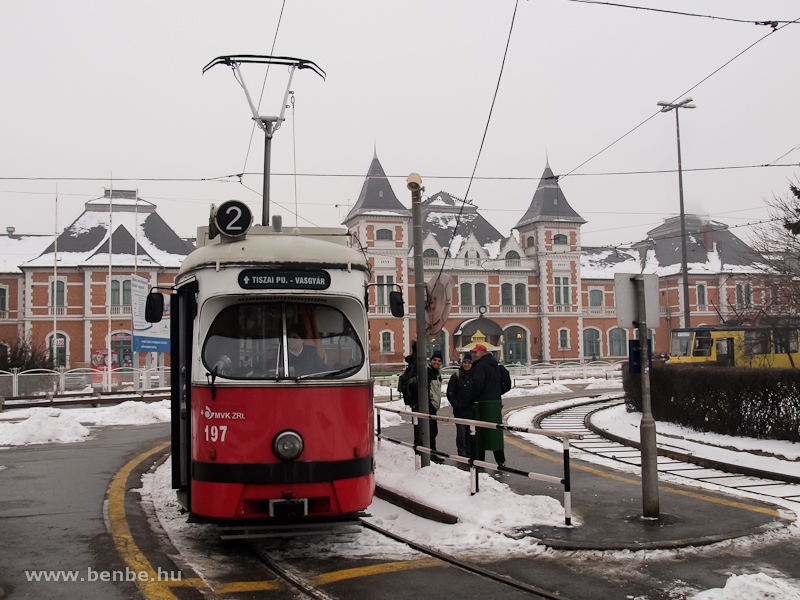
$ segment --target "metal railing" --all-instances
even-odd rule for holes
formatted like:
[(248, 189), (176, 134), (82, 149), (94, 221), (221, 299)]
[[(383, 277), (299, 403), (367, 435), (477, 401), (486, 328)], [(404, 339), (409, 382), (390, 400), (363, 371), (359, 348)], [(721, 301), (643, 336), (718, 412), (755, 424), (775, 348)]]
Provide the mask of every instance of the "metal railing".
[(14, 369), (10, 371), (0, 371), (0, 398), (46, 396), (80, 392), (92, 392), (98, 389), (105, 392), (120, 391), (138, 391), (170, 387), (170, 370), (168, 366), (148, 369), (137, 369), (126, 367), (114, 367), (110, 373), (104, 369), (81, 368), (68, 370), (61, 368), (56, 370), (36, 369), (21, 371)]
[[(479, 469), (510, 473), (541, 481), (563, 485), (565, 520), (567, 527), (572, 525), (570, 469), (570, 439), (583, 439), (582, 434), (505, 425), (489, 422), (434, 415), (374, 405), (378, 415), (376, 434), (379, 448), (382, 440), (413, 449), (415, 454), (415, 469), (420, 469), (420, 453), (447, 459), (463, 464), (469, 465), (470, 487), (471, 496), (479, 492)], [(476, 436), (478, 427), (488, 429), (496, 429), (561, 438), (563, 443), (563, 464), (564, 474), (562, 478), (490, 463), (474, 458), (476, 443)], [(412, 418), (412, 423), (416, 428), (419, 418), (469, 426), (473, 458), (447, 454), (426, 447), (388, 437), (382, 433), (380, 414), (385, 411)]]

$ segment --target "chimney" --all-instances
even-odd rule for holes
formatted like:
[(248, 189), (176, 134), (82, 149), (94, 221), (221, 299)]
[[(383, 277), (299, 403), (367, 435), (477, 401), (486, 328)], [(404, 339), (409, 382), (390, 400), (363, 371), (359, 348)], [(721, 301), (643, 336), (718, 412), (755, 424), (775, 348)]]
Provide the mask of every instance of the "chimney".
[(707, 251), (713, 251), (714, 247), (714, 241), (713, 228), (710, 223), (705, 223), (701, 228), (700, 232), (701, 236), (701, 240), (703, 244)]

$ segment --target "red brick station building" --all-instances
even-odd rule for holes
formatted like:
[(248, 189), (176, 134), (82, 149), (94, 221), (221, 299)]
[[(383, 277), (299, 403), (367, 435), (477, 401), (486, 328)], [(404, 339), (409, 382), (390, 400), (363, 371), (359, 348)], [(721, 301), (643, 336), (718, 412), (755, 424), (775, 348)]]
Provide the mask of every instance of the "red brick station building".
[[(567, 200), (548, 163), (527, 210), (505, 236), (479, 213), (476, 205), (439, 190), (422, 201), (424, 279), (428, 281), (442, 270), (455, 281), (451, 311), (442, 331), (426, 340), (429, 350), (442, 350), (447, 365), (458, 360), (462, 348), (481, 338), (506, 364), (626, 359), (628, 342), (636, 332), (617, 327), (614, 291), (614, 273), (657, 273), (659, 277), (660, 321), (649, 325), (657, 353), (668, 353), (671, 328), (684, 327), (684, 304), (689, 303), (692, 326), (720, 324), (738, 305), (752, 303), (751, 279), (756, 270), (751, 249), (722, 223), (687, 214), (689, 297), (684, 297), (682, 285), (679, 217), (670, 218), (647, 234), (647, 238), (629, 247), (588, 247), (581, 245), (581, 228), (586, 222)], [(129, 190), (106, 190), (104, 196), (86, 203), (84, 212), (58, 236), (18, 234), (10, 225), (0, 237), (0, 353), (16, 338), (30, 336), (34, 343), (50, 350), (54, 339), (58, 366), (69, 368), (88, 366), (93, 352), (110, 346), (122, 358), (131, 348), (131, 274), (147, 276), (151, 285), (171, 285), (183, 259), (193, 248), (193, 240), (180, 238), (156, 211), (156, 206)], [(415, 335), (411, 211), (397, 197), (376, 155), (371, 162), (358, 199), (343, 222), (369, 257), (374, 286), (370, 288), (370, 355), (374, 370), (399, 369)], [(408, 314), (402, 319), (391, 316), (387, 294), (397, 283), (402, 289)]]

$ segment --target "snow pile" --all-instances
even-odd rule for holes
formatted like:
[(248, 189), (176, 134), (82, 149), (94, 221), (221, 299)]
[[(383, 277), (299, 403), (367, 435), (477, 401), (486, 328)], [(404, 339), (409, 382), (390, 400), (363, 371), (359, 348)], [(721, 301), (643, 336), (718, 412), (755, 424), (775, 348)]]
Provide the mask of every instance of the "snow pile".
[(20, 423), (0, 423), (0, 446), (11, 446), (60, 442), (77, 442), (82, 441), (91, 434), (89, 429), (85, 427), (73, 416), (69, 414), (62, 414), (52, 415), (45, 412), (36, 412)]
[[(127, 401), (115, 406), (103, 409), (78, 409), (76, 417), (82, 422), (93, 423), (98, 426), (105, 425), (134, 425), (167, 422), (171, 420), (170, 400), (163, 400), (150, 403), (138, 401)], [(88, 411), (80, 415), (80, 410)]]
[(480, 493), (470, 496), (468, 471), (453, 466), (432, 464), (424, 469), (414, 470), (414, 455), (411, 449), (384, 442), (376, 453), (376, 480), (379, 485), (391, 490), (401, 492), (405, 496), (458, 517), (460, 522), (467, 523), (498, 532), (509, 533), (517, 528), (537, 524), (563, 526), (565, 517), (562, 505), (556, 500), (547, 496), (529, 496), (515, 494), (506, 484), (486, 475), (480, 476)]
[(567, 393), (572, 393), (572, 390), (560, 383), (551, 383), (547, 384), (542, 384), (535, 388), (521, 387), (513, 388), (502, 396), (506, 398), (514, 397), (533, 396)]
[(800, 589), (783, 580), (776, 579), (762, 573), (748, 575), (733, 575), (728, 579), (724, 588), (716, 588), (701, 592), (691, 597), (692, 600), (800, 600)]

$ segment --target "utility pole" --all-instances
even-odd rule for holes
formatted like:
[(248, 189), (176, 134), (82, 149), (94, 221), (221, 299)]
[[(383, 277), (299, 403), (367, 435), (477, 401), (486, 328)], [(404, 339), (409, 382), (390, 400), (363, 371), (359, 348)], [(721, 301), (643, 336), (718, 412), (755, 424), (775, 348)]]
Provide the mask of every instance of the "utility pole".
[(657, 104), (662, 107), (661, 112), (668, 112), (674, 109), (676, 118), (677, 143), (680, 210), (681, 240), (681, 262), (683, 278), (684, 312), (684, 327), (688, 328), (691, 327), (690, 314), (689, 281), (687, 254), (687, 235), (686, 231), (683, 188), (679, 120), (679, 108), (692, 109), (696, 107), (692, 102), (692, 98), (688, 97), (678, 103), (658, 102)]
[[(422, 249), (422, 235), (421, 194), (424, 190), (420, 175), (412, 172), (407, 179), (407, 186), (412, 195), (412, 222), (415, 289), (416, 354), (418, 403), (418, 411), (424, 414), (429, 414), (429, 399), (427, 375), (427, 352), (425, 314), (427, 288), (424, 276)], [(430, 423), (428, 419), (421, 419), (419, 423), (420, 439), (421, 445), (426, 448), (430, 447)], [(430, 455), (426, 453), (420, 453), (420, 467), (430, 466)]]

